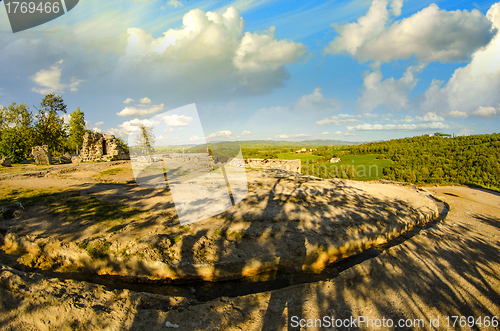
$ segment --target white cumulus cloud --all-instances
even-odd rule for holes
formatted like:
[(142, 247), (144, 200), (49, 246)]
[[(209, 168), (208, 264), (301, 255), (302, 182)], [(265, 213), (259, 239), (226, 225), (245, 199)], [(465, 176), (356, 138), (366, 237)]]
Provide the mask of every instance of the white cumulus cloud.
[(128, 98), (122, 103), (128, 104), (135, 101), (133, 100), (135, 99)]
[(150, 104), (153, 102), (147, 97), (142, 98), (140, 99), (140, 103), (145, 104)]
[(295, 62), (304, 55), (306, 49), (304, 45), (284, 40), (276, 40), (275, 35), (275, 27), (271, 27), (269, 30), (262, 34), (246, 32), (241, 40), (239, 46), (236, 50), (233, 59), (233, 64), (239, 71), (248, 72), (276, 71), (282, 67), (284, 63), (291, 63)]
[(207, 136), (207, 139), (216, 138), (227, 138), (231, 137), (232, 133), (231, 131), (227, 130), (221, 130), (223, 131), (218, 131)]
[(473, 114), (478, 116), (485, 117), (495, 117), (499, 115), (500, 115), (500, 108), (488, 107), (478, 107), (478, 109), (473, 112)]
[(460, 111), (450, 111), (446, 116), (454, 118), (467, 118), (468, 116), (468, 114), (464, 112)]
[(239, 137), (243, 137), (249, 134), (251, 134), (251, 133), (250, 131), (246, 131), (246, 130), (242, 132), (238, 135), (236, 136)]
[(380, 106), (384, 106), (390, 109), (401, 109), (409, 107), (409, 92), (414, 88), (418, 81), (418, 79), (414, 75), (423, 69), (424, 65), (419, 65), (415, 66), (409, 66), (403, 75), (400, 79), (395, 79), (392, 77), (384, 80), (381, 71), (375, 71), (368, 74), (364, 77), (363, 82), (362, 96), (357, 99), (356, 103), (358, 108), (366, 112), (370, 112), (374, 109)]
[(121, 111), (116, 114), (123, 117), (140, 117), (157, 113), (162, 111), (164, 107), (163, 103), (159, 105), (152, 105), (148, 107), (142, 106), (143, 107), (138, 107), (130, 106), (126, 107)]
[(354, 115), (344, 114), (338, 114), (340, 115), (329, 117), (331, 118), (324, 119), (316, 122), (316, 124), (323, 125), (343, 125), (348, 124), (363, 123), (358, 119), (356, 119)]
[(145, 126), (154, 128), (160, 124), (158, 121), (146, 119), (141, 120), (137, 118), (134, 119), (130, 121), (127, 121), (119, 125), (120, 129), (111, 129), (107, 131), (110, 132), (114, 132), (120, 135), (125, 135), (129, 133), (129, 132), (138, 131), (139, 129), (139, 125), (145, 125)]
[(35, 75), (31, 77), (32, 81), (36, 83), (39, 87), (33, 87), (32, 91), (42, 94), (55, 93), (62, 93), (68, 90), (73, 91), (78, 91), (79, 84), (83, 81), (72, 77), (69, 83), (61, 83), (62, 70), (59, 66), (65, 61), (60, 60), (48, 69), (42, 69), (35, 74)]
[[(472, 53), (476, 50), (488, 44), (494, 34), (491, 28), (491, 22), (477, 10), (460, 10), (452, 11), (440, 10), (436, 4), (432, 4), (411, 16), (391, 23), (390, 19), (391, 15), (400, 16), (403, 1), (374, 0), (369, 8), (368, 13), (356, 22), (334, 27), (339, 34), (325, 49), (325, 52), (330, 54), (347, 53), (360, 60), (367, 61), (388, 62), (399, 59), (407, 59), (413, 56), (425, 63), (436, 61), (444, 62), (461, 61), (469, 60)], [(388, 9), (389, 2), (392, 10)]]
[(263, 32), (243, 32), (245, 22), (237, 9), (230, 7), (222, 14), (194, 9), (185, 14), (180, 28), (167, 30), (161, 37), (156, 38), (141, 28), (128, 28), (125, 55), (121, 57), (118, 69), (122, 75), (134, 75), (139, 79), (164, 82), (161, 88), (170, 90), (172, 95), (177, 96), (189, 90), (191, 94), (196, 92), (198, 96), (213, 96), (215, 91), (226, 93), (264, 93), (281, 86), (288, 76), (284, 66), (298, 61), (305, 55), (306, 47), (302, 44), (291, 41), (276, 39), (274, 26)]
[(191, 141), (199, 141), (204, 139), (201, 137), (195, 136), (197, 135), (194, 135), (188, 139)]
[(168, 127), (184, 127), (189, 125), (193, 120), (193, 118), (188, 116), (182, 115), (172, 114), (168, 114), (164, 116), (163, 115), (162, 119)]
[(416, 116), (416, 121), (421, 122), (435, 122), (442, 121), (446, 120), (443, 117), (438, 115), (434, 112), (429, 112), (422, 116)]
[(340, 111), (345, 103), (345, 102), (335, 99), (337, 98), (328, 99), (321, 93), (322, 89), (318, 87), (314, 89), (312, 94), (302, 96), (296, 102), (291, 105), (291, 108), (297, 111), (308, 112), (326, 112), (335, 113)]
[(348, 131), (419, 131), (431, 129), (446, 129), (450, 128), (450, 126), (441, 122), (429, 122), (431, 123), (415, 124), (387, 124), (383, 125), (381, 124), (372, 124), (366, 123), (354, 126), (347, 126)]
[(494, 26), (497, 32), (494, 38), (489, 44), (475, 52), (472, 56), (472, 61), (465, 66), (456, 69), (447, 83), (439, 80), (433, 80), (425, 94), (420, 107), (424, 110), (450, 112), (456, 111), (470, 115), (481, 107), (496, 107), (500, 102), (500, 64), (500, 34), (498, 30), (500, 27), (500, 3), (495, 3), (488, 11), (486, 16)]
[(170, 0), (168, 3), (169, 5), (174, 7), (175, 8), (179, 7), (183, 7), (183, 5), (180, 1), (176, 0)]
[(440, 122), (445, 121), (444, 117), (438, 115), (434, 112), (428, 112), (423, 116), (419, 116), (413, 117), (408, 115), (403, 119), (399, 120), (395, 120), (394, 122), (407, 123), (411, 123), (436, 122)]
[(311, 135), (309, 134), (301, 133), (299, 134), (294, 134), (290, 135), (284, 134), (277, 135), (274, 137), (282, 139), (293, 138), (306, 137), (310, 137)]

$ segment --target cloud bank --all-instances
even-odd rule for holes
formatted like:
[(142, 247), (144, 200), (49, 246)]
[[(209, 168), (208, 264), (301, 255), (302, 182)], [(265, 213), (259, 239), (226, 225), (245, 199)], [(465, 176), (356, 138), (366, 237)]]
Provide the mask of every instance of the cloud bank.
[(348, 54), (361, 61), (389, 62), (401, 59), (408, 59), (414, 56), (421, 62), (426, 63), (437, 61), (446, 62), (469, 61), (472, 53), (478, 49), (488, 44), (494, 35), (491, 22), (477, 10), (458, 10), (452, 11), (440, 10), (436, 4), (432, 4), (407, 18), (391, 22), (391, 16), (400, 16), (403, 1), (374, 0), (371, 5), (366, 15), (360, 18), (355, 22), (344, 25), (333, 25), (339, 35), (325, 49), (326, 54)]

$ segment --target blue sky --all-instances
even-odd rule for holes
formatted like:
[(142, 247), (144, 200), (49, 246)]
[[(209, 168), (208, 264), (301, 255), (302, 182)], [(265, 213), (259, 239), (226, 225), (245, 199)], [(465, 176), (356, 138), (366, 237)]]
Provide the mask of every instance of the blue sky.
[[(63, 96), (70, 111), (79, 107), (85, 114), (89, 129), (125, 137), (138, 124), (158, 114), (190, 104), (196, 104), (205, 135), (211, 139), (251, 140), (256, 139), (290, 140), (333, 139), (352, 141), (374, 141), (439, 132), (463, 135), (498, 132), (500, 109), (500, 5), (492, 1), (441, 1), (391, 0), (319, 1), (260, 0), (219, 1), (199, 0), (157, 0), (113, 1), (81, 0), (72, 11), (46, 24), (14, 34), (10, 29), (5, 8), (0, 4), (0, 104), (7, 107), (12, 101), (38, 106), (45, 93), (54, 92)], [(189, 122), (170, 120), (171, 129), (160, 138), (166, 143), (172, 143)]]

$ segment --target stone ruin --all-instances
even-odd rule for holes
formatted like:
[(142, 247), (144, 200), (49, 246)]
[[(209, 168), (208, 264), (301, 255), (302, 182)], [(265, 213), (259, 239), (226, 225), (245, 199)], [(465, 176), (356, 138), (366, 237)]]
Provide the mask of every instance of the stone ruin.
[(59, 160), (59, 161), (61, 164), (65, 164), (72, 163), (72, 158), (71, 154), (67, 153), (66, 153), (60, 157)]
[(6, 167), (10, 167), (11, 165), (11, 159), (8, 157), (0, 157), (0, 165)]
[(42, 145), (44, 146), (34, 146), (32, 149), (31, 153), (34, 159), (34, 163), (39, 164), (52, 164), (52, 158), (51, 154), (47, 145)]
[[(269, 169), (284, 170), (284, 171), (300, 173), (301, 171), (301, 160), (299, 159), (294, 160), (274, 159), (244, 159), (244, 163), (245, 167), (250, 168), (265, 169)], [(241, 161), (234, 159), (227, 164), (242, 167)]]
[(73, 162), (111, 161), (122, 160), (126, 160), (130, 159), (129, 154), (127, 154), (118, 141), (113, 135), (109, 135), (93, 132), (89, 132), (87, 131), (83, 137), (83, 142), (81, 152), (79, 157), (74, 157)]

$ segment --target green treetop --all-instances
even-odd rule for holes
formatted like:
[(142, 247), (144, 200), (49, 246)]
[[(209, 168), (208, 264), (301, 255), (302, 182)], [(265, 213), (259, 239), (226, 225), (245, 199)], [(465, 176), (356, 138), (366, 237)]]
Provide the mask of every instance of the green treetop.
[(64, 125), (64, 120), (58, 116), (58, 112), (66, 113), (66, 106), (61, 96), (55, 95), (52, 93), (46, 95), (42, 101), (36, 117), (37, 121), (35, 125), (35, 128), (37, 132), (36, 139), (36, 144), (41, 145), (48, 145), (49, 149), (53, 151), (61, 149), (65, 142), (66, 138), (66, 131)]
[(72, 151), (74, 151), (82, 147), (83, 140), (83, 136), (85, 133), (85, 126), (84, 113), (78, 108), (70, 114), (69, 133), (67, 144), (68, 148)]

